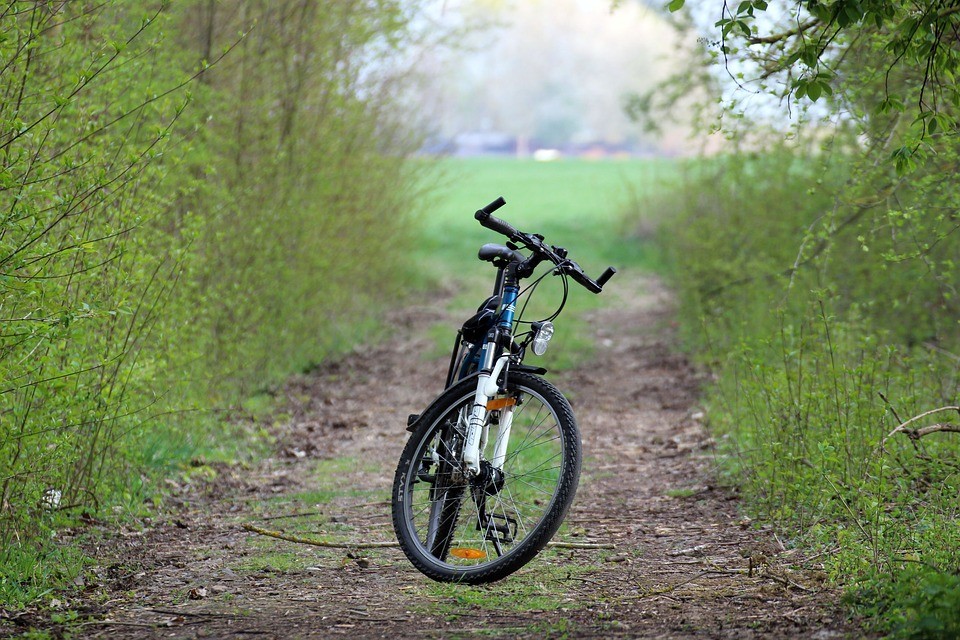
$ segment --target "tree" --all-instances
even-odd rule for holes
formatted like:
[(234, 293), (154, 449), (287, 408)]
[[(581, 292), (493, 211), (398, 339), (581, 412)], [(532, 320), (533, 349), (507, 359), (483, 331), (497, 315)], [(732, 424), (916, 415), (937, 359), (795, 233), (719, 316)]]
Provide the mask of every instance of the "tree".
[[(912, 1), (906, 0), (802, 0), (796, 4), (771, 3), (766, 0), (744, 0), (735, 6), (723, 1), (714, 26), (719, 29), (719, 41), (715, 43), (716, 53), (741, 86), (756, 83), (760, 91), (769, 91), (790, 100), (834, 98), (840, 104), (849, 104), (864, 83), (864, 67), (874, 70), (883, 89), (880, 99), (867, 105), (871, 115), (881, 118), (888, 113), (908, 113), (912, 130), (903, 137), (903, 144), (891, 151), (901, 171), (931, 147), (931, 136), (957, 132), (960, 90), (956, 81), (960, 55), (960, 3), (955, 0)], [(686, 0), (671, 0), (668, 7), (673, 13), (683, 8)]]

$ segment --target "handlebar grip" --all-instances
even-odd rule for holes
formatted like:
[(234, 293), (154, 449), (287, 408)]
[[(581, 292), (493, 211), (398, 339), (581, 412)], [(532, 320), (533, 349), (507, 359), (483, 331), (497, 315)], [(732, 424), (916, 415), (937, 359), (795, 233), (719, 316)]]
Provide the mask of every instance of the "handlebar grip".
[(505, 201), (502, 196), (497, 199), (476, 212), (475, 217), (482, 226), (502, 234), (510, 238), (517, 236), (519, 232), (508, 223), (490, 215), (496, 210), (505, 205)]
[(610, 278), (618, 272), (614, 267), (608, 267), (600, 276), (595, 282), (602, 288)]
[(577, 267), (577, 269), (573, 271), (568, 271), (569, 275), (579, 284), (594, 294), (599, 294), (602, 290), (601, 286), (596, 282), (591, 279)]
[(506, 204), (505, 200), (502, 196), (485, 206), (479, 211), (481, 211), (488, 216)]

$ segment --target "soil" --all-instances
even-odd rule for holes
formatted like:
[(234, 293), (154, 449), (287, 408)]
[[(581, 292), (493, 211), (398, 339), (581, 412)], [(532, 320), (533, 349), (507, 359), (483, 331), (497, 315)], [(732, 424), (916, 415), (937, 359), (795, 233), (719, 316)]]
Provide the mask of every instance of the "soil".
[(359, 351), (288, 383), (281, 413), (248, 428), (270, 430), (272, 454), (248, 464), (202, 464), (174, 484), (162, 515), (141, 519), (139, 528), (102, 527), (88, 550), (98, 563), (85, 573), (76, 593), (50, 603), (79, 616), (68, 624), (52, 624), (49, 609), (0, 617), (0, 636), (38, 627), (56, 636), (128, 638), (380, 638), (526, 637), (761, 638), (845, 638), (865, 635), (846, 616), (815, 555), (791, 546), (771, 527), (745, 517), (737, 492), (716, 482), (717, 453), (696, 403), (701, 377), (677, 349), (671, 324), (672, 298), (655, 277), (619, 277), (603, 295), (614, 301), (590, 316), (596, 349), (575, 370), (547, 376), (569, 396), (583, 433), (584, 469), (578, 493), (559, 540), (612, 543), (615, 549), (594, 550), (550, 548), (508, 579), (482, 588), (435, 584), (416, 572), (397, 548), (320, 548), (265, 537), (243, 529), (243, 523), (351, 544), (393, 541), (389, 500), (393, 471), (406, 437), (406, 414), (421, 410), (441, 389), (447, 362), (424, 355), (437, 352), (428, 330), (435, 321), (455, 328), (460, 314), (416, 308), (398, 311), (390, 320), (403, 340)]

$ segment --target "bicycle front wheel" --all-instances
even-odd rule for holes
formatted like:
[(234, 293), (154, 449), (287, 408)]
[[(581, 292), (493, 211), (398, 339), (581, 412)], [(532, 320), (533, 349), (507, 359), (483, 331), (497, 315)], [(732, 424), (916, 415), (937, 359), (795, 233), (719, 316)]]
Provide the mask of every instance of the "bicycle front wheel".
[[(554, 386), (535, 375), (510, 371), (504, 395), (499, 397), (502, 407), (488, 412), (487, 425), (489, 437), (483, 451), (480, 474), (466, 474), (459, 459), (477, 384), (475, 377), (450, 387), (424, 414), (402, 453), (394, 481), (393, 504), (393, 524), (402, 549), (416, 568), (433, 580), (477, 584), (499, 580), (525, 565), (544, 547), (558, 529), (574, 497), (580, 473), (580, 434), (568, 402)], [(501, 470), (492, 465), (498, 427), (504, 421), (511, 422), (509, 442)]]

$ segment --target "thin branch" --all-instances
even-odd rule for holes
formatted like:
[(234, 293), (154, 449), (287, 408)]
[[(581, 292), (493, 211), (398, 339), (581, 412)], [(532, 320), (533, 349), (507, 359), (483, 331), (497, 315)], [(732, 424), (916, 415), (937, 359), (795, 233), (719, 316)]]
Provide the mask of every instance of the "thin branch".
[(751, 45), (766, 44), (774, 44), (794, 36), (799, 35), (811, 28), (817, 26), (820, 22), (819, 18), (813, 18), (803, 23), (799, 24), (796, 28), (786, 31), (761, 37), (760, 36), (747, 38), (747, 43)]
[(908, 429), (907, 426), (921, 419), (938, 413), (947, 412), (956, 412), (960, 415), (960, 406), (945, 406), (924, 412), (903, 422), (885, 436), (881, 442), (881, 449), (885, 446), (887, 440), (897, 433), (903, 432), (912, 440), (917, 440), (927, 435), (938, 432), (949, 432), (960, 433), (960, 426), (948, 423), (940, 423), (918, 429)]
[(930, 434), (938, 432), (945, 432), (960, 433), (960, 425), (949, 423), (939, 423), (918, 429), (905, 431), (908, 437), (914, 439), (918, 439)]
[[(297, 543), (328, 548), (358, 549), (371, 548), (394, 548), (399, 547), (399, 542), (392, 542), (344, 543), (323, 541), (278, 531), (264, 529), (245, 522), (242, 527), (246, 530), (257, 534)], [(581, 543), (559, 541), (547, 543), (549, 547), (565, 549), (586, 549), (590, 550), (607, 549), (615, 549), (617, 545), (610, 543)]]
[(567, 549), (586, 549), (590, 550), (601, 549), (617, 549), (616, 545), (612, 543), (580, 543), (560, 541), (556, 541), (547, 543), (548, 547)]
[(344, 543), (330, 542), (312, 539), (282, 532), (263, 529), (254, 525), (245, 523), (241, 526), (246, 530), (257, 534), (297, 543), (330, 548), (356, 549), (373, 548), (386, 548), (399, 547), (399, 542)]

